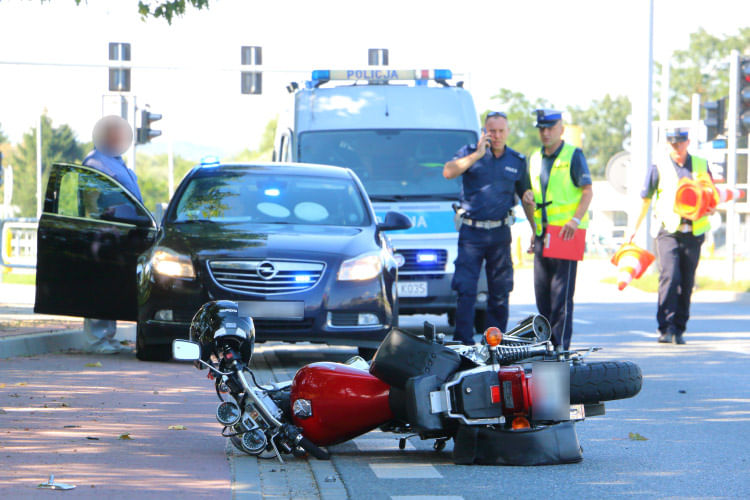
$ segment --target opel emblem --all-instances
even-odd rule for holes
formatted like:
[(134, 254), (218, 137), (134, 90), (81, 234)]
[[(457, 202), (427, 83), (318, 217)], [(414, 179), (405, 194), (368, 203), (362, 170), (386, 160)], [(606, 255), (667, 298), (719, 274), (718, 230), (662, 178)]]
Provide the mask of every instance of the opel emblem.
[(398, 267), (402, 267), (405, 263), (405, 258), (402, 254), (398, 253), (394, 253), (394, 258)]
[(273, 278), (276, 274), (277, 270), (272, 262), (268, 261), (264, 261), (257, 265), (256, 271), (259, 277), (265, 280), (269, 280)]

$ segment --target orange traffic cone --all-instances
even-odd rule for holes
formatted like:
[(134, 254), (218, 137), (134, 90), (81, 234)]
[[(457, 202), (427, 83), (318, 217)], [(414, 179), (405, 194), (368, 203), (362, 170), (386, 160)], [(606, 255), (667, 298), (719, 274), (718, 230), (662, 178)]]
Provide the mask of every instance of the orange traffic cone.
[(705, 178), (700, 176), (695, 180), (685, 177), (681, 178), (678, 185), (675, 200), (674, 211), (682, 217), (692, 221), (696, 221), (715, 207), (719, 200), (719, 196), (710, 178)]
[(717, 186), (717, 190), (719, 195), (719, 202), (721, 203), (733, 200), (737, 200), (745, 196), (745, 192), (738, 188), (731, 188), (724, 186)]
[(640, 278), (656, 257), (649, 252), (631, 243), (624, 243), (618, 250), (612, 258), (611, 262), (618, 267), (618, 289), (622, 290), (634, 279)]

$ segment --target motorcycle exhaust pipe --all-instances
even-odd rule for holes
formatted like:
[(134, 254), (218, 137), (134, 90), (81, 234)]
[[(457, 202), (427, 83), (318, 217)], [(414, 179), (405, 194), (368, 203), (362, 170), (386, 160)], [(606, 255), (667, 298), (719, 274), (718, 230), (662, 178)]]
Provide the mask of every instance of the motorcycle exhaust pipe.
[(548, 341), (551, 335), (551, 328), (547, 319), (541, 315), (531, 315), (521, 321), (509, 331), (503, 335), (502, 344), (526, 343), (530, 344), (534, 344)]

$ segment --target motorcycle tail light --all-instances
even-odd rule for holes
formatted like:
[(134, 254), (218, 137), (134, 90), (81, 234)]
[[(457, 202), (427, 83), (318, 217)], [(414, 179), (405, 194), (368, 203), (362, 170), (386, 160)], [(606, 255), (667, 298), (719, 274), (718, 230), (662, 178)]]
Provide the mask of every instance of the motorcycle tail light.
[(528, 415), (531, 404), (528, 382), (522, 367), (516, 366), (501, 367), (498, 375), (502, 399), (503, 414), (508, 415)]
[(515, 417), (512, 423), (512, 430), (526, 429), (530, 428), (530, 424), (527, 418), (526, 418), (522, 416), (519, 416)]

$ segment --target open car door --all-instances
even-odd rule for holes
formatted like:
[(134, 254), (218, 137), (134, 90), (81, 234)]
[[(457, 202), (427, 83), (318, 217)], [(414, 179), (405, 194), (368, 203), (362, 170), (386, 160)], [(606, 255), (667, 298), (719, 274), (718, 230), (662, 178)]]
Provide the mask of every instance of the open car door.
[(54, 164), (51, 170), (45, 196), (43, 212), (39, 222), (37, 238), (37, 262), (35, 312), (105, 319), (137, 321), (137, 298), (136, 265), (138, 256), (150, 247), (155, 239), (157, 223), (147, 209), (125, 188), (111, 177), (95, 169), (78, 165)]

